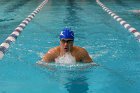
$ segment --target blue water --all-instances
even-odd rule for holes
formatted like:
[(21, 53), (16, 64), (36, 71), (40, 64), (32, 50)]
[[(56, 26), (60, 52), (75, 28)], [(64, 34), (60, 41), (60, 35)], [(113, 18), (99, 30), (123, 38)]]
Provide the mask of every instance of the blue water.
[[(139, 87), (140, 85), (140, 45), (134, 36), (125, 29), (105, 12), (103, 11), (101, 7), (96, 4), (95, 0), (58, 0), (60, 1), (53, 0), (49, 0), (49, 1), (24, 30), (14, 43), (12, 43), (9, 49), (6, 53), (3, 59), (0, 63), (0, 92), (3, 93), (43, 93), (49, 92), (50, 93), (59, 93), (57, 92), (66, 93), (140, 93)], [(48, 68), (36, 64), (36, 62), (40, 60), (42, 55), (44, 54), (51, 48), (59, 45), (59, 39), (58, 39), (60, 31), (66, 26), (70, 27), (74, 30), (75, 34), (75, 45), (83, 47), (87, 50), (94, 61), (101, 66), (85, 68), (81, 69), (80, 67), (84, 67), (84, 64), (77, 66), (71, 67), (59, 66), (53, 65)], [(0, 39), (1, 44), (6, 38), (20, 23), (30, 13), (44, 0), (1, 0), (0, 3)], [(105, 5), (116, 13), (129, 23), (139, 31), (140, 31), (139, 24), (140, 14), (131, 12), (130, 10), (139, 10), (140, 8), (139, 4), (140, 2), (139, 0), (101, 0)]]

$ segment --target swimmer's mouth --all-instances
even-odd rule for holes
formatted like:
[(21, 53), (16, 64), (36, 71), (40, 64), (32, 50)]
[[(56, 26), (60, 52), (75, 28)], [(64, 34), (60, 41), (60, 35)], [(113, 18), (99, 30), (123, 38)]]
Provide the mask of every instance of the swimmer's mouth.
[(64, 48), (65, 51), (68, 51), (68, 48)]
[(66, 50), (69, 48), (64, 48)]

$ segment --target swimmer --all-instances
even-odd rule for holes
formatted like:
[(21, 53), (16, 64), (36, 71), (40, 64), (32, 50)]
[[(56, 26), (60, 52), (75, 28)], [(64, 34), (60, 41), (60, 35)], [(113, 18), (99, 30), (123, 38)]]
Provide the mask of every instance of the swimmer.
[(49, 63), (50, 62), (56, 62), (56, 59), (65, 55), (66, 54), (70, 54), (74, 57), (72, 58), (75, 58), (75, 61), (78, 62), (88, 63), (93, 62), (87, 51), (83, 48), (76, 46), (73, 45), (74, 41), (74, 32), (70, 30), (72, 29), (67, 28), (64, 28), (62, 32), (61, 30), (60, 37), (60, 46), (55, 47), (51, 49), (46, 53), (42, 59), (42, 61)]

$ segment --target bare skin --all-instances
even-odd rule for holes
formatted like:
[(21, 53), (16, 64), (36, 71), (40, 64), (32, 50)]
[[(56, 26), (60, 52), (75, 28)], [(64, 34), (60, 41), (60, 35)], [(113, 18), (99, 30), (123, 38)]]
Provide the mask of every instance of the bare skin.
[(70, 39), (65, 39), (63, 40), (64, 39), (60, 40), (60, 46), (58, 46), (49, 50), (44, 56), (42, 59), (42, 61), (47, 62), (55, 62), (55, 59), (58, 57), (62, 56), (66, 53), (71, 53), (71, 54), (74, 58), (75, 56), (76, 62), (85, 62), (86, 63), (93, 62), (88, 53), (85, 49), (77, 46), (73, 46), (73, 41)]

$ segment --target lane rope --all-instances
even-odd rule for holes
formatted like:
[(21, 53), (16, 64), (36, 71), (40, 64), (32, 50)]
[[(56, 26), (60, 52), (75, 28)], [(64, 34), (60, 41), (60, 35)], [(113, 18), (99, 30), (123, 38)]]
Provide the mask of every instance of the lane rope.
[(15, 29), (7, 38), (0, 46), (0, 60), (3, 58), (5, 53), (8, 49), (11, 43), (16, 41), (17, 38), (20, 34), (30, 21), (34, 18), (37, 13), (39, 13), (39, 12), (48, 1), (49, 0), (44, 0), (30, 15), (28, 15), (28, 17), (23, 20)]
[(114, 18), (117, 22), (121, 23), (119, 24), (121, 25), (131, 33), (134, 35), (134, 38), (135, 36), (139, 43), (140, 41), (140, 32), (139, 32), (133, 27), (120, 17), (108, 8), (101, 2), (99, 1), (101, 0), (96, 0), (97, 4), (102, 7), (102, 9), (106, 12), (112, 17), (113, 17), (113, 20)]

